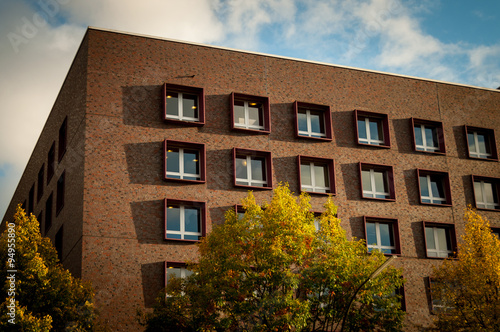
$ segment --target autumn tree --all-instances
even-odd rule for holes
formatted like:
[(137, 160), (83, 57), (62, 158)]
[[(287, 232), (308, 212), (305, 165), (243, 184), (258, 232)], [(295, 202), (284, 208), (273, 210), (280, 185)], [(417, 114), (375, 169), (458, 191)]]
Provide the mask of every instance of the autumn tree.
[(436, 328), (440, 331), (500, 331), (500, 241), (496, 235), (492, 233), (489, 222), (470, 208), (465, 211), (464, 219), (466, 223), (465, 230), (462, 240), (458, 245), (457, 259), (445, 260), (442, 265), (435, 269), (431, 291), (432, 297), (441, 310), (437, 312)]
[(1, 291), (1, 299), (5, 301), (0, 306), (1, 317), (0, 331), (91, 331), (94, 317), (94, 310), (92, 302), (93, 292), (89, 285), (73, 277), (60, 263), (55, 249), (49, 239), (41, 236), (39, 230), (39, 224), (34, 215), (27, 216), (19, 204), (13, 222), (6, 222), (6, 228), (0, 238), (0, 261), (2, 265), (0, 272), (0, 279), (3, 284)]
[[(351, 309), (347, 314), (347, 308), (357, 289), (386, 259), (380, 251), (368, 255), (364, 241), (349, 241), (336, 216), (337, 209), (330, 198), (325, 205), (325, 211), (320, 217), (312, 213), (308, 195), (302, 194), (297, 199), (286, 185), (280, 185), (274, 192), (271, 202), (260, 207), (251, 192), (243, 201), (244, 215), (239, 215), (233, 210), (227, 211), (224, 224), (214, 226), (212, 232), (199, 243), (199, 261), (187, 267), (195, 273), (185, 279), (169, 278), (166, 293), (159, 297), (154, 312), (146, 316), (147, 331), (171, 331), (170, 327), (175, 326), (177, 331), (205, 330), (238, 331), (323, 331), (340, 328), (343, 317), (347, 315), (344, 331), (375, 330), (397, 331), (401, 329), (404, 314), (400, 309), (400, 299), (393, 291), (403, 285), (399, 270), (389, 266), (384, 272), (361, 288)], [(315, 226), (315, 220), (319, 226), (319, 231)]]

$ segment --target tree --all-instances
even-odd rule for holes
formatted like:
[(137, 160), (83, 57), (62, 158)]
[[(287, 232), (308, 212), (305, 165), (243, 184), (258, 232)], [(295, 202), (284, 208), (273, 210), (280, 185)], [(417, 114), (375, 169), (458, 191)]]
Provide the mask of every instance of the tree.
[(58, 260), (57, 253), (50, 240), (40, 235), (38, 222), (32, 214), (28, 217), (19, 205), (15, 214), (13, 223), (7, 222), (6, 227), (0, 238), (0, 260), (3, 265), (0, 271), (0, 278), (4, 283), (1, 292), (1, 298), (6, 300), (0, 305), (2, 316), (0, 323), (0, 330), (7, 331), (91, 331), (94, 317), (94, 310), (92, 302), (93, 292), (89, 284), (83, 282), (73, 277), (70, 272), (64, 269)]
[[(356, 290), (386, 259), (380, 251), (368, 255), (364, 241), (349, 241), (340, 225), (340, 221), (336, 216), (337, 209), (330, 198), (325, 205), (325, 211), (319, 218), (312, 213), (308, 195), (302, 193), (297, 200), (286, 185), (280, 185), (274, 192), (271, 202), (260, 208), (251, 192), (242, 202), (246, 213), (241, 217), (232, 210), (226, 212), (224, 224), (214, 226), (212, 232), (199, 243), (199, 262), (188, 266), (195, 273), (184, 279), (170, 278), (165, 293), (159, 296), (154, 312), (145, 316), (146, 331), (171, 331), (168, 327), (159, 323), (168, 321), (170, 326), (177, 325), (176, 331), (206, 330), (239, 331), (322, 331), (339, 328), (350, 301)], [(404, 314), (400, 309), (399, 297), (393, 293), (403, 282), (399, 270), (389, 266), (382, 274), (370, 281), (361, 289), (347, 318), (345, 331), (374, 330), (396, 331), (401, 329)], [(319, 231), (315, 227), (315, 220), (319, 222)]]
[(469, 207), (466, 211), (464, 217), (465, 223), (465, 233), (462, 237), (462, 242), (458, 244), (457, 259), (445, 260), (442, 265), (435, 269), (431, 291), (433, 299), (441, 309), (437, 314), (436, 327), (438, 331), (500, 331), (500, 241), (496, 235), (492, 233), (488, 220), (482, 217)]

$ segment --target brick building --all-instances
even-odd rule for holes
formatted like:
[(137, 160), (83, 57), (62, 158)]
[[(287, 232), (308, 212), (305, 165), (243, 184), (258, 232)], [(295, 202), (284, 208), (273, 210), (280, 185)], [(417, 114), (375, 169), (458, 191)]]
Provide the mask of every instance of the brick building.
[(165, 281), (165, 267), (197, 258), (195, 241), (223, 219), (224, 211), (238, 204), (251, 188), (259, 202), (268, 200), (277, 182), (288, 182), (293, 191), (309, 191), (314, 211), (321, 211), (328, 193), (334, 196), (344, 228), (351, 237), (368, 238), (369, 250), (376, 248), (401, 256), (394, 264), (404, 269), (408, 329), (430, 324), (432, 305), (427, 285), (433, 266), (450, 254), (463, 230), (463, 208), (472, 203), (500, 229), (500, 177), (495, 130), (500, 128), (500, 91), (371, 71), (99, 29), (89, 28), (82, 42), (4, 218), (11, 220), (16, 203), (22, 203), (41, 220), (41, 232), (53, 240), (66, 267), (75, 275), (92, 282), (96, 292), (95, 301), (103, 317), (115, 331), (137, 331), (136, 308), (149, 308)]

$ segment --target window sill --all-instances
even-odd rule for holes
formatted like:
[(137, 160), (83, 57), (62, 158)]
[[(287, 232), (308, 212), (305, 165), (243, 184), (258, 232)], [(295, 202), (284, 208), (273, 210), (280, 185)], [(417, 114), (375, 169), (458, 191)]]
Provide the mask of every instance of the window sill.
[(270, 130), (267, 130), (251, 129), (236, 127), (234, 127), (234, 124), (232, 130), (235, 131), (240, 132), (244, 132), (256, 134), (270, 134)]
[(396, 198), (378, 198), (368, 197), (362, 196), (362, 199), (378, 201), (395, 202), (396, 200)]
[(195, 184), (201, 184), (206, 183), (206, 180), (196, 180), (180, 179), (165, 177), (164, 180), (166, 182), (174, 182), (183, 183), (190, 184), (188, 183)]
[(175, 124), (189, 126), (204, 126), (205, 123), (204, 122), (196, 121), (191, 121), (174, 119), (167, 118), (169, 119), (164, 119), (164, 122), (168, 124)]
[(192, 240), (184, 239), (180, 239), (166, 238), (165, 236), (164, 240), (167, 241), (181, 242), (188, 243), (198, 243), (202, 240)]
[(371, 147), (376, 148), (389, 149), (392, 147), (389, 145), (379, 145), (364, 143), (360, 143), (358, 140), (357, 144), (358, 146)]
[(234, 184), (234, 187), (239, 188), (246, 188), (258, 190), (271, 190), (274, 188), (267, 186), (263, 187), (259, 186), (252, 186), (246, 185)]
[(468, 156), (468, 159), (474, 160), (485, 161), (493, 162), (497, 162), (499, 161), (498, 158), (481, 158), (472, 156)]
[(336, 196), (336, 193), (334, 192), (322, 193), (324, 192), (317, 192), (304, 190), (300, 190), (300, 192), (302, 192), (306, 193), (310, 195), (315, 195), (328, 196), (332, 195), (330, 196)]
[(427, 206), (444, 207), (451, 207), (454, 206), (450, 203), (442, 204), (430, 203), (426, 203), (420, 202), (421, 205)]
[(332, 138), (326, 137), (314, 137), (302, 135), (296, 135), (296, 138), (300, 139), (313, 140), (322, 141), (331, 142), (332, 140)]

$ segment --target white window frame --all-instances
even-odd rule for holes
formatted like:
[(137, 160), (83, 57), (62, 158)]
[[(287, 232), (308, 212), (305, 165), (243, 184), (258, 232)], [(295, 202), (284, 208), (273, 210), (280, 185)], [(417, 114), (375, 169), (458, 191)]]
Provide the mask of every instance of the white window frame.
[[(364, 124), (367, 136), (367, 138), (363, 138), (359, 137), (359, 129), (358, 132), (358, 141), (361, 143), (380, 146), (384, 146), (386, 142), (382, 139), (383, 140), (376, 140), (371, 138), (371, 131), (370, 126), (369, 124), (370, 120), (374, 120), (377, 124), (378, 125), (382, 126), (382, 136), (384, 136), (383, 120), (378, 119), (365, 116), (364, 119)], [(359, 119), (357, 119), (357, 120), (359, 124)]]
[[(443, 245), (439, 243), (437, 234), (437, 230), (440, 229), (444, 229), (447, 233), (447, 239), (448, 241), (452, 241), (451, 238), (452, 235), (450, 231), (449, 227), (445, 227), (435, 226), (430, 225), (430, 226), (426, 225), (425, 227), (426, 245), (426, 249), (427, 257), (432, 258), (447, 258), (453, 255), (453, 250), (448, 250), (447, 247), (447, 243), (444, 244), (444, 249), (441, 248)], [(427, 238), (427, 228), (431, 228), (433, 231), (433, 236), (436, 249), (431, 249), (427, 248), (428, 239)], [(431, 253), (436, 253), (436, 256), (432, 256), (428, 254)], [(453, 247), (453, 243), (451, 242), (450, 243), (450, 247)], [(446, 254), (446, 256), (440, 256), (440, 254)]]
[[(434, 197), (432, 191), (431, 180), (431, 176), (432, 175), (429, 174), (425, 175), (420, 175), (420, 177), (425, 177), (426, 179), (426, 183), (429, 194), (429, 196), (422, 196), (422, 189), (421, 187), (420, 192), (421, 202), (425, 199), (431, 200), (430, 201), (430, 203), (423, 202), (425, 204), (447, 204), (446, 191), (445, 184), (442, 179), (440, 179), (440, 183), (443, 187), (443, 191), (445, 195), (443, 198), (439, 197)], [(437, 203), (438, 201), (441, 202), (445, 202), (443, 203)], [(420, 183), (420, 178), (419, 181)]]
[(433, 152), (439, 152), (440, 150), (439, 143), (440, 145), (439, 138), (438, 136), (438, 145), (437, 147), (431, 146), (427, 144), (427, 138), (425, 134), (425, 129), (427, 128), (432, 129), (436, 136), (438, 135), (438, 132), (436, 127), (422, 124), (416, 124), (414, 128), (418, 126), (421, 133), (422, 139), (422, 145), (417, 145), (415, 142), (415, 145), (418, 151)]
[[(489, 202), (483, 201), (485, 202), (478, 201), (476, 198), (476, 206), (477, 208), (490, 209), (499, 209), (500, 205), (498, 201)], [(475, 184), (477, 183), (479, 184), (483, 200), (486, 198), (485, 187), (485, 183), (488, 183), (492, 185), (492, 190), (495, 191), (496, 189), (496, 184), (492, 182), (488, 181), (480, 180), (475, 180), (474, 183), (474, 191), (476, 188)]]
[[(196, 236), (201, 237), (203, 228), (203, 222), (202, 210), (200, 207), (180, 204), (175, 203), (171, 204), (167, 204), (167, 210), (172, 205), (179, 206), (180, 212), (180, 231), (176, 231), (168, 230), (168, 218), (166, 218), (165, 235), (166, 240), (179, 240), (194, 241), (190, 239), (185, 239), (185, 235), (192, 236)], [(200, 232), (189, 232), (185, 231), (185, 208), (186, 206), (190, 208), (194, 208), (198, 210), (200, 220), (199, 221)], [(169, 238), (167, 234), (176, 234), (181, 235), (181, 239)]]
[[(234, 127), (237, 128), (256, 130), (265, 130), (265, 112), (263, 102), (253, 101), (236, 100), (233, 102), (243, 102), (244, 106), (244, 124), (241, 124), (236, 122), (236, 117), (234, 120)], [(256, 125), (250, 125), (249, 122), (250, 121), (249, 116), (249, 112), (248, 108), (250, 102), (251, 103), (261, 104), (259, 115), (260, 116), (263, 124), (262, 126)], [(233, 114), (234, 112), (234, 106), (236, 106), (237, 105), (233, 105)]]
[[(235, 175), (236, 185), (253, 186), (256, 184), (263, 184), (262, 188), (263, 187), (267, 187), (269, 180), (267, 174), (267, 163), (268, 161), (266, 156), (259, 156), (243, 155), (239, 155), (241, 156), (236, 155), (235, 160), (236, 164), (236, 168), (239, 166), (238, 159), (242, 159), (246, 160), (246, 166), (245, 164), (247, 175), (247, 179), (237, 178)], [(251, 164), (252, 158), (264, 158), (264, 166), (263, 173), (267, 180), (256, 180), (252, 179), (252, 173)], [(241, 182), (245, 183), (247, 184), (242, 184)]]
[[(377, 249), (382, 252), (384, 253), (383, 250), (385, 249), (390, 250), (394, 250), (395, 254), (397, 252), (396, 243), (396, 238), (394, 230), (394, 226), (392, 222), (381, 223), (384, 224), (388, 224), (392, 233), (393, 237), (394, 245), (392, 246), (382, 246), (381, 243), (382, 241), (380, 231), (380, 222), (372, 221), (368, 221), (367, 219), (366, 224), (375, 224), (376, 236), (377, 241), (376, 245), (368, 243), (368, 239), (367, 242), (367, 247), (370, 249)], [(386, 253), (389, 254), (393, 254), (391, 253)]]
[[(312, 137), (327, 137), (326, 132), (326, 123), (325, 116), (324, 112), (317, 110), (313, 110), (321, 113), (323, 117), (323, 132), (313, 132), (311, 128), (312, 128), (311, 121), (311, 110), (304, 108), (299, 108), (297, 112), (299, 114), (305, 110), (306, 118), (307, 131), (304, 131), (298, 130), (298, 134), (301, 136)], [(297, 120), (298, 122), (298, 117)]]
[[(486, 144), (489, 144), (489, 136), (486, 134), (481, 133), (477, 131), (467, 131), (467, 135), (469, 134), (473, 134), (474, 142), (474, 147), (475, 151), (471, 151), (470, 148), (470, 143), (468, 147), (469, 151), (469, 155), (472, 157), (478, 158), (487, 159), (492, 157), (492, 153), (483, 153), (478, 151), (479, 144), (478, 135), (483, 135), (485, 139)], [(491, 147), (490, 145), (490, 149), (491, 151)]]
[(196, 110), (198, 117), (188, 117), (183, 115), (183, 100), (184, 92), (180, 92), (172, 91), (167, 90), (167, 96), (164, 98), (168, 99), (168, 93), (176, 93), (178, 96), (178, 115), (172, 115), (167, 113), (167, 108), (165, 105), (165, 117), (167, 120), (170, 119), (183, 121), (187, 121), (198, 122), (199, 120), (200, 107), (199, 106), (200, 101), (198, 95), (194, 93), (187, 93), (185, 94), (196, 96), (197, 109)]
[[(175, 147), (170, 147), (170, 149), (178, 149), (179, 151), (179, 172), (166, 171), (166, 177), (170, 179), (177, 179), (175, 178), (169, 178), (169, 174), (171, 176), (179, 176), (181, 180), (185, 178), (183, 177), (195, 177), (197, 181), (198, 180), (201, 180), (201, 164), (200, 160), (201, 156), (201, 152), (198, 149), (194, 148), (188, 148), (188, 150), (194, 150), (198, 152), (198, 164), (199, 172), (198, 174), (190, 173), (184, 173), (184, 152), (185, 148), (177, 147), (173, 146)], [(168, 157), (169, 148), (167, 145), (167, 154), (166, 158), (169, 158)], [(166, 162), (168, 166), (168, 159), (167, 160)]]
[[(331, 188), (330, 186), (326, 187), (316, 186), (316, 176), (314, 171), (314, 167), (317, 166), (322, 166), (325, 170), (326, 182), (330, 184), (331, 183), (330, 181), (329, 168), (328, 164), (317, 163), (315, 164), (316, 163), (312, 161), (310, 162), (301, 162), (300, 166), (308, 164), (310, 168), (311, 185), (303, 185), (301, 180), (301, 190), (303, 191), (312, 192), (325, 193), (329, 193), (331, 192)], [(321, 189), (325, 190), (324, 192), (322, 191), (318, 191)], [(299, 171), (302, 172), (302, 169)]]
[[(376, 183), (375, 178), (375, 172), (382, 173), (384, 181), (387, 187), (387, 189), (390, 189), (390, 185), (388, 179), (387, 170), (379, 171), (372, 168), (371, 168), (369, 169), (362, 169), (361, 172), (369, 172), (370, 177), (370, 181), (372, 190), (370, 191), (363, 188), (363, 198), (367, 198), (390, 199), (390, 192), (388, 192), (378, 191), (375, 184)], [(384, 194), (385, 198), (379, 198), (375, 196)], [(368, 196), (365, 195), (372, 195), (372, 197)], [(363, 182), (362, 178), (360, 182)]]

